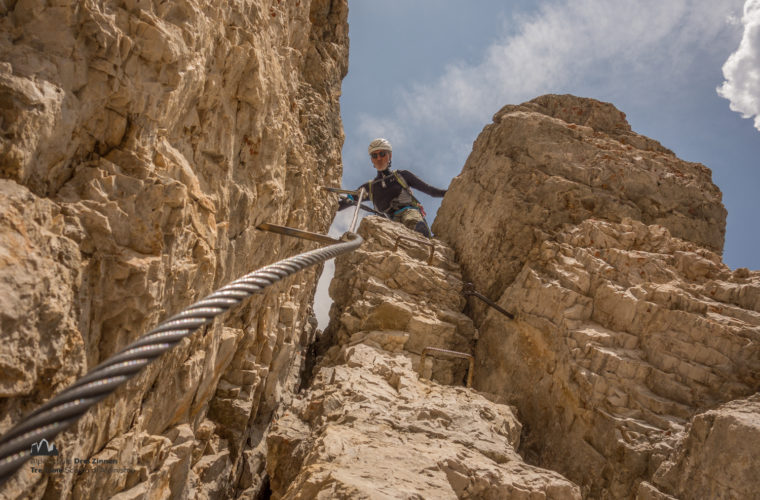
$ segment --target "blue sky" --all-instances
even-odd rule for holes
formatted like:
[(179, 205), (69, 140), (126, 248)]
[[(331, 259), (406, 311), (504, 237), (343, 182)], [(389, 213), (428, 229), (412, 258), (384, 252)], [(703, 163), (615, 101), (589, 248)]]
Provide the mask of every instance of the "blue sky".
[[(702, 163), (711, 169), (728, 212), (724, 262), (732, 268), (760, 269), (760, 232), (756, 221), (760, 205), (760, 118), (760, 0), (638, 0), (630, 3), (613, 0), (481, 0), (470, 2), (447, 0), (349, 0), (349, 71), (342, 88), (341, 111), (346, 138), (343, 150), (343, 185), (352, 189), (374, 175), (365, 147), (373, 137), (384, 136), (394, 144), (394, 168), (409, 169), (436, 187), (445, 187), (461, 170), (477, 135), (503, 105), (520, 103), (547, 93), (568, 93), (610, 102), (625, 113), (634, 131), (658, 140), (684, 160)], [(431, 223), (441, 200), (421, 195)], [(345, 230), (347, 210), (337, 216), (332, 231), (337, 234)]]

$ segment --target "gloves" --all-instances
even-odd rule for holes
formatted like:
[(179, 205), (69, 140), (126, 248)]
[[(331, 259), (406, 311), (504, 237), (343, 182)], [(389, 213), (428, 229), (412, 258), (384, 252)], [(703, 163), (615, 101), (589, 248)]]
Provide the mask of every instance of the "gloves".
[(351, 206), (355, 205), (355, 201), (353, 196), (349, 194), (346, 198), (341, 198), (339, 201), (338, 210), (342, 210), (350, 206)]

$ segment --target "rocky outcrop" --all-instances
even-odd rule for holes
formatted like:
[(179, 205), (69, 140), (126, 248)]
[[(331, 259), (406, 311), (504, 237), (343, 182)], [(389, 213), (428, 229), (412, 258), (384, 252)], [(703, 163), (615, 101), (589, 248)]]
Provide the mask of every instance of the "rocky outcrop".
[[(675, 451), (656, 471), (653, 481), (660, 488), (678, 498), (752, 498), (758, 495), (757, 478), (753, 471), (758, 459), (757, 447), (760, 442), (760, 396), (756, 394), (747, 399), (736, 400), (698, 415), (693, 420), (688, 431)], [(649, 484), (641, 483), (639, 496), (657, 498), (658, 491)]]
[[(461, 312), (466, 302), (463, 297), (461, 275), (452, 250), (440, 241), (420, 238), (419, 234), (379, 217), (371, 216), (363, 220), (358, 233), (366, 239), (359, 250), (337, 259), (335, 273), (329, 292), (334, 301), (330, 311), (330, 322), (320, 342), (324, 349), (331, 346), (335, 349), (350, 342), (367, 342), (392, 352), (403, 351), (414, 360), (415, 367), (426, 347), (449, 349), (470, 354), (478, 334), (471, 319)], [(432, 367), (432, 359), (428, 358), (433, 379), (446, 384), (464, 384), (468, 364), (463, 361), (442, 359)]]
[[(281, 413), (267, 438), (267, 466), (274, 498), (580, 498), (579, 488), (558, 474), (526, 464), (515, 450), (519, 444), (521, 428), (511, 408), (464, 387), (468, 364), (433, 358), (442, 353), (432, 351), (421, 361), (426, 347), (469, 352), (478, 333), (463, 313), (462, 282), (450, 248), (432, 239), (433, 250), (404, 226), (376, 217), (366, 217), (358, 230), (366, 241), (361, 249), (338, 259), (330, 292), (334, 300), (327, 337), (332, 341), (311, 386)], [(432, 378), (453, 386), (426, 380)]]
[[(215, 2), (199, 0), (179, 2), (110, 1), (53, 2), (31, 1), (0, 3), (0, 289), (2, 337), (0, 344), (0, 432), (161, 320), (240, 275), (306, 248), (304, 243), (254, 230), (262, 220), (325, 233), (335, 204), (318, 187), (339, 184), (343, 135), (339, 114), (340, 83), (347, 70), (347, 5), (345, 0)], [(115, 460), (124, 471), (108, 473), (39, 473), (27, 465), (2, 487), (1, 496), (80, 498), (117, 495), (149, 498), (254, 495), (263, 489), (262, 435), (272, 411), (296, 384), (303, 350), (315, 333), (310, 308), (318, 270), (308, 271), (265, 293), (184, 342), (92, 410), (54, 442), (65, 460)]]
[[(588, 498), (659, 498), (742, 497), (741, 492), (757, 491), (757, 480), (743, 473), (741, 464), (760, 460), (757, 452), (721, 438), (723, 426), (731, 426), (750, 443), (757, 443), (754, 399), (742, 402), (760, 389), (760, 273), (728, 269), (721, 261), (725, 212), (705, 166), (683, 162), (655, 142), (632, 133), (620, 112), (610, 105), (569, 96), (546, 96), (522, 105), (504, 107), (481, 133), (461, 175), (452, 183), (432, 229), (455, 248), (465, 275), (502, 307), (515, 314), (515, 321), (471, 303), (479, 331), (474, 388), (503, 396), (517, 408), (525, 430), (521, 451), (531, 463), (556, 470), (581, 485)], [(741, 452), (741, 462), (720, 471), (719, 456), (729, 456), (732, 445)]]
[(268, 449), (267, 465), (272, 481), (273, 498), (529, 498), (565, 499), (580, 498), (579, 489), (560, 475), (525, 464), (515, 450), (519, 443), (521, 426), (508, 406), (494, 403), (474, 392), (460, 387), (443, 386), (420, 378), (412, 368), (411, 358), (401, 353), (391, 353), (380, 348), (360, 343), (342, 348), (332, 366), (322, 368), (310, 390), (278, 419), (267, 439)]
[[(722, 252), (726, 212), (721, 202), (721, 193), (711, 181), (711, 172), (703, 165), (682, 161), (657, 142), (632, 132), (624, 114), (609, 104), (571, 96), (544, 96), (518, 106), (510, 105), (501, 109), (477, 139), (461, 174), (452, 181), (450, 189), (453, 193), (444, 199), (432, 230), (454, 247), (465, 273), (488, 295), (497, 296), (522, 270), (526, 256), (535, 245), (567, 224), (577, 224), (588, 218), (599, 218), (616, 222), (628, 218), (665, 227), (675, 236), (717, 252)], [(481, 266), (495, 255), (500, 257), (492, 266)]]
[(623, 498), (676, 448), (678, 438), (698, 411), (754, 393), (760, 384), (757, 339), (760, 316), (756, 311), (714, 299), (743, 283), (758, 291), (757, 286), (720, 265), (717, 255), (671, 236), (664, 228), (629, 220), (619, 224), (590, 219), (540, 245), (513, 283), (502, 294), (498, 303), (517, 314), (516, 322), (491, 313), (481, 325), (481, 338), (475, 352), (482, 368), (475, 376), (475, 387), (503, 395), (519, 408), (524, 423), (537, 431), (524, 439), (524, 450), (540, 464), (562, 472), (590, 487), (592, 498), (605, 489), (613, 498)]

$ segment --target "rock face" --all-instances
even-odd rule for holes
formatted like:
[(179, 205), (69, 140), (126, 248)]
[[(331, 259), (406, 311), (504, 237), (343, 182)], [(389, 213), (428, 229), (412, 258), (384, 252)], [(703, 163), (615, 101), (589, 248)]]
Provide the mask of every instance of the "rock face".
[(336, 366), (322, 368), (310, 390), (277, 421), (267, 439), (268, 451), (267, 467), (272, 479), (273, 498), (532, 498), (565, 499), (580, 498), (579, 489), (558, 474), (527, 465), (514, 450), (518, 446), (521, 427), (508, 406), (494, 403), (470, 390), (440, 385), (418, 378), (409, 357), (360, 343), (343, 349), (335, 360)]
[[(450, 188), (455, 194), (445, 197), (433, 231), (452, 244), (467, 276), (479, 286), (489, 285), (482, 292), (495, 296), (513, 281), (525, 263), (525, 257), (536, 244), (566, 224), (577, 224), (588, 218), (602, 218), (616, 223), (628, 218), (665, 227), (674, 235), (714, 251), (722, 252), (726, 212), (721, 202), (721, 193), (711, 181), (711, 172), (703, 165), (681, 161), (657, 142), (632, 132), (624, 114), (609, 104), (570, 96), (544, 96), (518, 106), (509, 105), (501, 109), (479, 136), (461, 174), (453, 180)], [(495, 254), (500, 258), (492, 267), (479, 265)]]
[[(760, 439), (760, 397), (756, 394), (745, 400), (736, 400), (695, 416), (688, 433), (677, 450), (657, 471), (654, 477), (655, 484), (679, 498), (752, 498), (758, 495), (757, 477), (753, 470), (758, 458), (757, 445)], [(639, 495), (646, 498), (652, 491), (651, 485), (642, 483)]]
[[(215, 2), (199, 0), (177, 2), (117, 1), (48, 2), (33, 0), (0, 3), (0, 305), (0, 432), (163, 319), (238, 276), (312, 245), (254, 230), (262, 220), (324, 233), (335, 207), (318, 186), (339, 184), (343, 134), (339, 114), (340, 83), (347, 70), (347, 5), (345, 0)], [(310, 307), (317, 275), (314, 269), (275, 287), (184, 342), (88, 413), (75, 427), (54, 440), (66, 460), (115, 460), (127, 473), (43, 474), (27, 465), (0, 489), (0, 497), (82, 498), (121, 494), (125, 498), (252, 496), (262, 491), (263, 453), (259, 448), (271, 412), (295, 385), (302, 351), (314, 333)]]
[[(330, 285), (330, 294), (334, 301), (330, 313), (330, 323), (320, 342), (327, 346), (340, 346), (350, 342), (367, 342), (392, 352), (405, 351), (417, 363), (425, 347), (440, 348), (470, 353), (478, 335), (470, 319), (462, 313), (465, 302), (463, 297), (461, 276), (451, 248), (439, 241), (431, 240), (430, 244), (420, 243), (426, 240), (414, 232), (382, 218), (371, 216), (363, 220), (358, 233), (366, 240), (360, 249), (336, 260), (335, 275)], [(432, 373), (425, 373), (442, 383), (464, 383), (468, 364), (463, 361), (442, 359), (433, 365), (432, 359), (428, 359)]]
[[(398, 236), (418, 239), (407, 227), (376, 217), (366, 217), (359, 230), (366, 242), (360, 250), (338, 259), (330, 291), (334, 299), (329, 330), (335, 343), (328, 351), (310, 388), (278, 417), (267, 439), (267, 466), (274, 498), (580, 498), (580, 489), (558, 474), (525, 464), (515, 450), (519, 443), (521, 428), (511, 409), (461, 386), (465, 377), (458, 363), (435, 359), (435, 367), (431, 367), (433, 352), (420, 367), (422, 350), (431, 344), (438, 348), (468, 350), (477, 333), (468, 318), (459, 311), (464, 304), (461, 294), (462, 283), (450, 248), (434, 239), (434, 251), (413, 241), (394, 242)], [(419, 371), (426, 377), (457, 384), (453, 387), (421, 379)]]
[[(582, 486), (588, 498), (705, 498), (738, 498), (759, 488), (757, 477), (748, 475), (742, 464), (758, 462), (757, 430), (760, 420), (754, 396), (760, 387), (760, 273), (728, 269), (721, 261), (725, 213), (706, 167), (681, 161), (654, 141), (632, 133), (620, 112), (610, 105), (570, 96), (545, 96), (523, 105), (504, 107), (480, 135), (461, 175), (452, 183), (432, 229), (455, 249), (467, 279), (517, 317), (513, 320), (472, 303), (478, 334), (474, 388), (501, 395), (518, 409), (525, 430), (520, 450), (532, 463), (558, 471)], [(735, 439), (722, 439), (726, 427), (738, 430)], [(733, 447), (740, 460), (725, 467)], [(738, 446), (737, 438), (754, 445)]]

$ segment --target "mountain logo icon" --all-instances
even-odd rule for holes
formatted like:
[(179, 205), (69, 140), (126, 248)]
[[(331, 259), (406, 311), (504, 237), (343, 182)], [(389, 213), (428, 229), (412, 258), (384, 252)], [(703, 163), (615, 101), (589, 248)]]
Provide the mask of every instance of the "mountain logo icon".
[(31, 445), (31, 456), (57, 456), (59, 453), (54, 443), (50, 443), (45, 439), (43, 439)]

